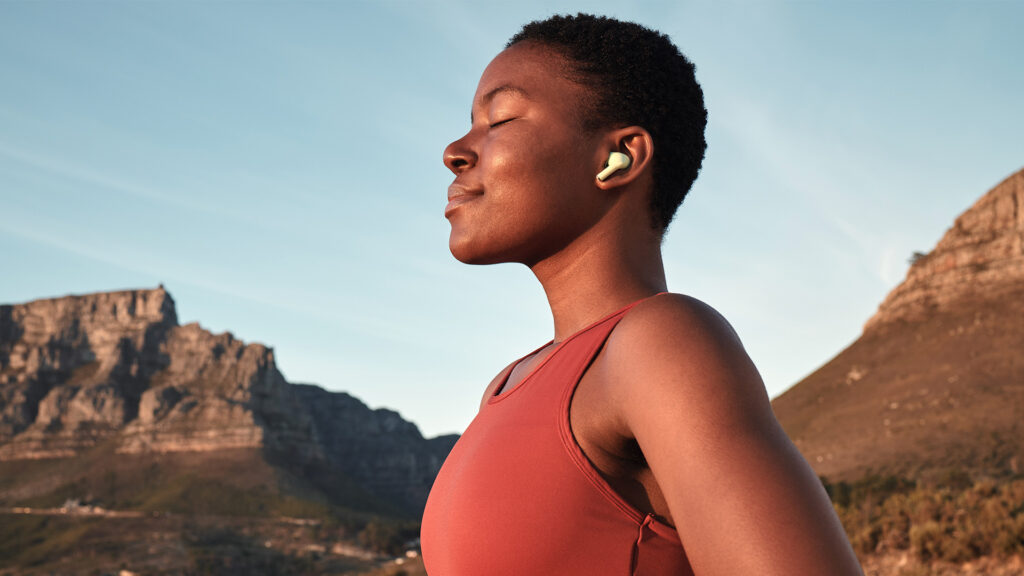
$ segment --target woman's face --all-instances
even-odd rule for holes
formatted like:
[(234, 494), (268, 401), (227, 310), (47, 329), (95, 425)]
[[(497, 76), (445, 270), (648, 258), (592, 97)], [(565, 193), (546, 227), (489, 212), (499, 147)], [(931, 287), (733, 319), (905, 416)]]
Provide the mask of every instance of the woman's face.
[(583, 102), (588, 101), (586, 88), (564, 77), (567, 63), (558, 53), (536, 44), (519, 43), (497, 55), (482, 74), (472, 105), (472, 124), (468, 133), (444, 149), (444, 164), (457, 176), (449, 189), (445, 215), (451, 224), (450, 251), (461, 262), (479, 264), (515, 261), (531, 265), (563, 249), (598, 220), (610, 203), (595, 185), (595, 176), (608, 156), (607, 148), (602, 149), (600, 131), (588, 132), (582, 129)]

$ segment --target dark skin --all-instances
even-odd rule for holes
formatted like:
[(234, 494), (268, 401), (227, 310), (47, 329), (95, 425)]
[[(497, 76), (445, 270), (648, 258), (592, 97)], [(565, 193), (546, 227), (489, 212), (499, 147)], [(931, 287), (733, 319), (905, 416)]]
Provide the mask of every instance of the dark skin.
[[(584, 453), (612, 487), (637, 509), (676, 527), (695, 573), (701, 576), (746, 574), (775, 575), (853, 575), (862, 573), (820, 482), (775, 421), (761, 378), (726, 320), (706, 304), (681, 294), (662, 294), (638, 304), (619, 323), (580, 382), (570, 407), (570, 426)], [(632, 302), (667, 290), (660, 248), (663, 231), (652, 229), (648, 210), (656, 145), (644, 127), (624, 126), (588, 132), (582, 128), (580, 102), (586, 101), (587, 87), (566, 78), (568, 62), (552, 49), (526, 42), (514, 45), (497, 56), (483, 73), (473, 102), (471, 131), (445, 148), (444, 161), (456, 176), (449, 192), (450, 250), (465, 263), (519, 262), (528, 266), (544, 288), (554, 319), (554, 343), (497, 375), (483, 395), (485, 402), (509, 376), (504, 390), (512, 389), (548, 355), (557, 343), (600, 318)], [(602, 182), (595, 179), (613, 150), (629, 154), (633, 165)]]

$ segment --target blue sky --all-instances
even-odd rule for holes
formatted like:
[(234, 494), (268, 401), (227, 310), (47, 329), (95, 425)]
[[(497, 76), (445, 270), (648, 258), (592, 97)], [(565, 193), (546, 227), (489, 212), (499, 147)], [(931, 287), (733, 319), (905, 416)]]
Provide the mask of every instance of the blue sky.
[(481, 71), (522, 23), (557, 13), (587, 11), (637, 21), (667, 33), (696, 64), (709, 111), (709, 148), (702, 173), (669, 232), (664, 251), (670, 289), (703, 299), (723, 312), (739, 332), (773, 396), (779, 394), (851, 343), (889, 290), (902, 281), (911, 252), (929, 250), (959, 214), (1001, 179), (1024, 167), (1023, 3), (1008, 2), (328, 2), (0, 2), (0, 303), (77, 293), (166, 285), (176, 301), (180, 320), (271, 345), (287, 379), (350, 392), (373, 406), (397, 409), (429, 435), (463, 430), (475, 412), (484, 386), (506, 363), (552, 338), (552, 325), (543, 292), (527, 269), (517, 264), (470, 268), (449, 255), (443, 208), (450, 175), (440, 162), (443, 147), (468, 129), (469, 103)]

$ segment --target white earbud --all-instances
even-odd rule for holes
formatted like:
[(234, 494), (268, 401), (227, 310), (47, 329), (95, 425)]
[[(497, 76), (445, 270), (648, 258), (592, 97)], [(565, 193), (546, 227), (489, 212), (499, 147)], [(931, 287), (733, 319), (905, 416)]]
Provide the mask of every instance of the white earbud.
[(615, 172), (621, 169), (629, 168), (631, 161), (629, 156), (620, 152), (610, 152), (607, 165), (596, 177), (598, 181), (604, 181)]

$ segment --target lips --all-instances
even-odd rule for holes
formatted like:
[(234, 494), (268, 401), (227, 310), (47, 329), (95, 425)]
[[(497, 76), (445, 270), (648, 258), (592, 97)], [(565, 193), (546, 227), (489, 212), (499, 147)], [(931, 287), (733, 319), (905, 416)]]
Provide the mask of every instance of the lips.
[(445, 208), (445, 216), (447, 219), (455, 209), (464, 204), (478, 198), (483, 195), (483, 191), (468, 188), (459, 184), (455, 183), (449, 186), (447, 196), (448, 202)]

